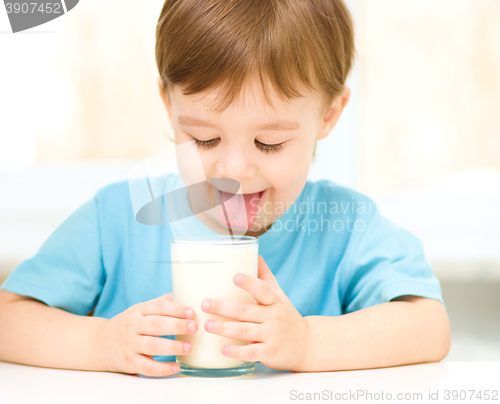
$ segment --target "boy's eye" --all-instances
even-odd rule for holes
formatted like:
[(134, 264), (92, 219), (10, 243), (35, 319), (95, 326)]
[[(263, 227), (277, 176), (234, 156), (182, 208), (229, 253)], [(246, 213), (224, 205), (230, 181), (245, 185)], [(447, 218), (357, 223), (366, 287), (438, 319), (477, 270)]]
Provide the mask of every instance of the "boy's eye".
[[(255, 144), (259, 150), (267, 153), (272, 152), (276, 152), (280, 151), (283, 147), (284, 142), (276, 144), (265, 144), (255, 139)], [(216, 138), (205, 141), (200, 140), (195, 138), (191, 136), (195, 143), (197, 147), (203, 147), (209, 149), (215, 146), (220, 142), (220, 138)]]
[(216, 145), (220, 140), (220, 138), (216, 138), (205, 141), (202, 141), (191, 136), (195, 142), (195, 143), (197, 147), (201, 146), (208, 149)]
[(283, 147), (283, 144), (284, 142), (276, 144), (265, 144), (255, 140), (255, 143), (258, 148), (262, 151), (267, 153), (272, 152), (276, 152), (280, 151)]

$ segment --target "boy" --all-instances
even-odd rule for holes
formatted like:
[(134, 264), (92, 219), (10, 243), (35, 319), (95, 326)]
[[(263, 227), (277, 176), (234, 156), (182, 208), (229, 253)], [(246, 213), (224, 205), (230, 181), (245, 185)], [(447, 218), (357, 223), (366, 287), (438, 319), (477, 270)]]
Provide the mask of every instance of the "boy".
[[(450, 348), (449, 324), (438, 283), (416, 237), (381, 217), (370, 198), (329, 181), (306, 181), (316, 141), (329, 135), (349, 99), (350, 90), (344, 85), (354, 59), (353, 23), (343, 0), (272, 0), (266, 1), (166, 0), (157, 25), (156, 58), (160, 74), (159, 90), (174, 130), (176, 144), (195, 143), (207, 178), (230, 178), (239, 181), (245, 197), (246, 222), (240, 218), (237, 206), (230, 206), (228, 219), (248, 228), (247, 235), (259, 236), (259, 278), (236, 274), (234, 283), (254, 295), (255, 305), (206, 298), (201, 309), (239, 322), (210, 321), (197, 325), (192, 308), (173, 303), (171, 291), (170, 266), (159, 264), (170, 260), (168, 243), (173, 234), (169, 226), (147, 226), (136, 222), (126, 181), (102, 188), (55, 231), (32, 259), (25, 260), (9, 277), (0, 290), (0, 356), (2, 360), (49, 367), (96, 370), (163, 376), (178, 372), (173, 355), (190, 353), (190, 343), (174, 340), (174, 335), (194, 333), (200, 327), (219, 335), (250, 341), (246, 346), (224, 346), (222, 352), (231, 357), (260, 362), (274, 369), (298, 371), (324, 371), (381, 367), (442, 360)], [(189, 192), (182, 208), (192, 215), (183, 223), (188, 234), (215, 235), (227, 229), (224, 218), (204, 211)], [(183, 178), (176, 174), (166, 176), (165, 191), (182, 188)], [(95, 308), (94, 317), (84, 316)], [(226, 190), (217, 188), (222, 199)]]

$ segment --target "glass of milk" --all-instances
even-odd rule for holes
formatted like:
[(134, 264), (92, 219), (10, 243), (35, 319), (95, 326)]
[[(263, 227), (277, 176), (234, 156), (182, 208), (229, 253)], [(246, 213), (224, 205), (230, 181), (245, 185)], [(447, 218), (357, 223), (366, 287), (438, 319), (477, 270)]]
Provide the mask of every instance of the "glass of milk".
[(254, 372), (255, 366), (253, 362), (247, 362), (225, 356), (221, 351), (222, 345), (247, 345), (248, 341), (233, 339), (206, 332), (204, 328), (205, 322), (210, 319), (228, 321), (238, 321), (206, 313), (201, 310), (202, 300), (210, 299), (235, 300), (254, 303), (255, 301), (251, 294), (234, 285), (233, 278), (236, 272), (258, 277), (258, 239), (250, 236), (210, 236), (205, 237), (176, 238), (171, 240), (172, 281), (174, 302), (188, 306), (194, 309), (195, 313), (194, 319), (198, 324), (198, 329), (196, 333), (187, 335), (176, 335), (176, 340), (189, 341), (192, 345), (192, 351), (186, 355), (177, 355), (177, 362), (180, 367), (179, 374), (202, 377), (229, 377), (250, 374)]

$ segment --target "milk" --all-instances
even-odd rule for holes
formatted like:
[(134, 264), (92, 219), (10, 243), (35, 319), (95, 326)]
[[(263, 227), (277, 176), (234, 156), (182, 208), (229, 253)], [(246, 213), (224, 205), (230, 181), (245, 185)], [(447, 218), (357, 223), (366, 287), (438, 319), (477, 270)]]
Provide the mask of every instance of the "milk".
[(186, 355), (177, 355), (178, 361), (193, 367), (217, 369), (237, 367), (249, 363), (227, 357), (220, 352), (223, 345), (247, 345), (248, 341), (233, 339), (206, 332), (204, 328), (205, 321), (211, 319), (229, 321), (238, 321), (206, 313), (201, 310), (201, 302), (206, 299), (238, 300), (253, 303), (254, 299), (249, 293), (234, 285), (233, 276), (237, 273), (241, 273), (256, 277), (258, 273), (258, 239), (251, 237), (240, 237), (221, 236), (212, 238), (200, 238), (193, 241), (189, 239), (171, 241), (171, 248), (173, 297), (175, 302), (191, 307), (195, 312), (194, 320), (198, 322), (198, 329), (195, 334), (185, 335), (176, 335), (176, 340), (189, 341), (192, 345), (192, 351)]

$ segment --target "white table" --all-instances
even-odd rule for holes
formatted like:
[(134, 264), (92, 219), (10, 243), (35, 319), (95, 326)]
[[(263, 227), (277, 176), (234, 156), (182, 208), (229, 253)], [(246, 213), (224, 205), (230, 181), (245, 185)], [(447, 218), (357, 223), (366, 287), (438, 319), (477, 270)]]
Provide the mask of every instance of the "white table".
[[(150, 404), (169, 403), (209, 404), (238, 403), (339, 402), (334, 395), (343, 394), (345, 399), (352, 393), (351, 399), (341, 401), (373, 402), (365, 399), (370, 392), (374, 402), (397, 402), (500, 403), (500, 362), (443, 362), (367, 370), (305, 373), (277, 372), (257, 363), (254, 375), (225, 379), (203, 379), (181, 376), (173, 376), (161, 378), (150, 378), (114, 373), (53, 369), (14, 364), (0, 361), (0, 404), (31, 404), (126, 403), (146, 403)], [(445, 400), (446, 392), (480, 390), (499, 390), (496, 400), (469, 399), (469, 391), (466, 400)], [(429, 393), (438, 394), (439, 400), (429, 400)], [(316, 394), (316, 400), (307, 400), (307, 393)], [(407, 399), (398, 400), (397, 393), (407, 394)], [(356, 400), (352, 399), (359, 391), (364, 393)], [(387, 399), (387, 393), (392, 394), (392, 400)], [(412, 395), (422, 393), (421, 399)], [(384, 399), (379, 395), (383, 393)]]

